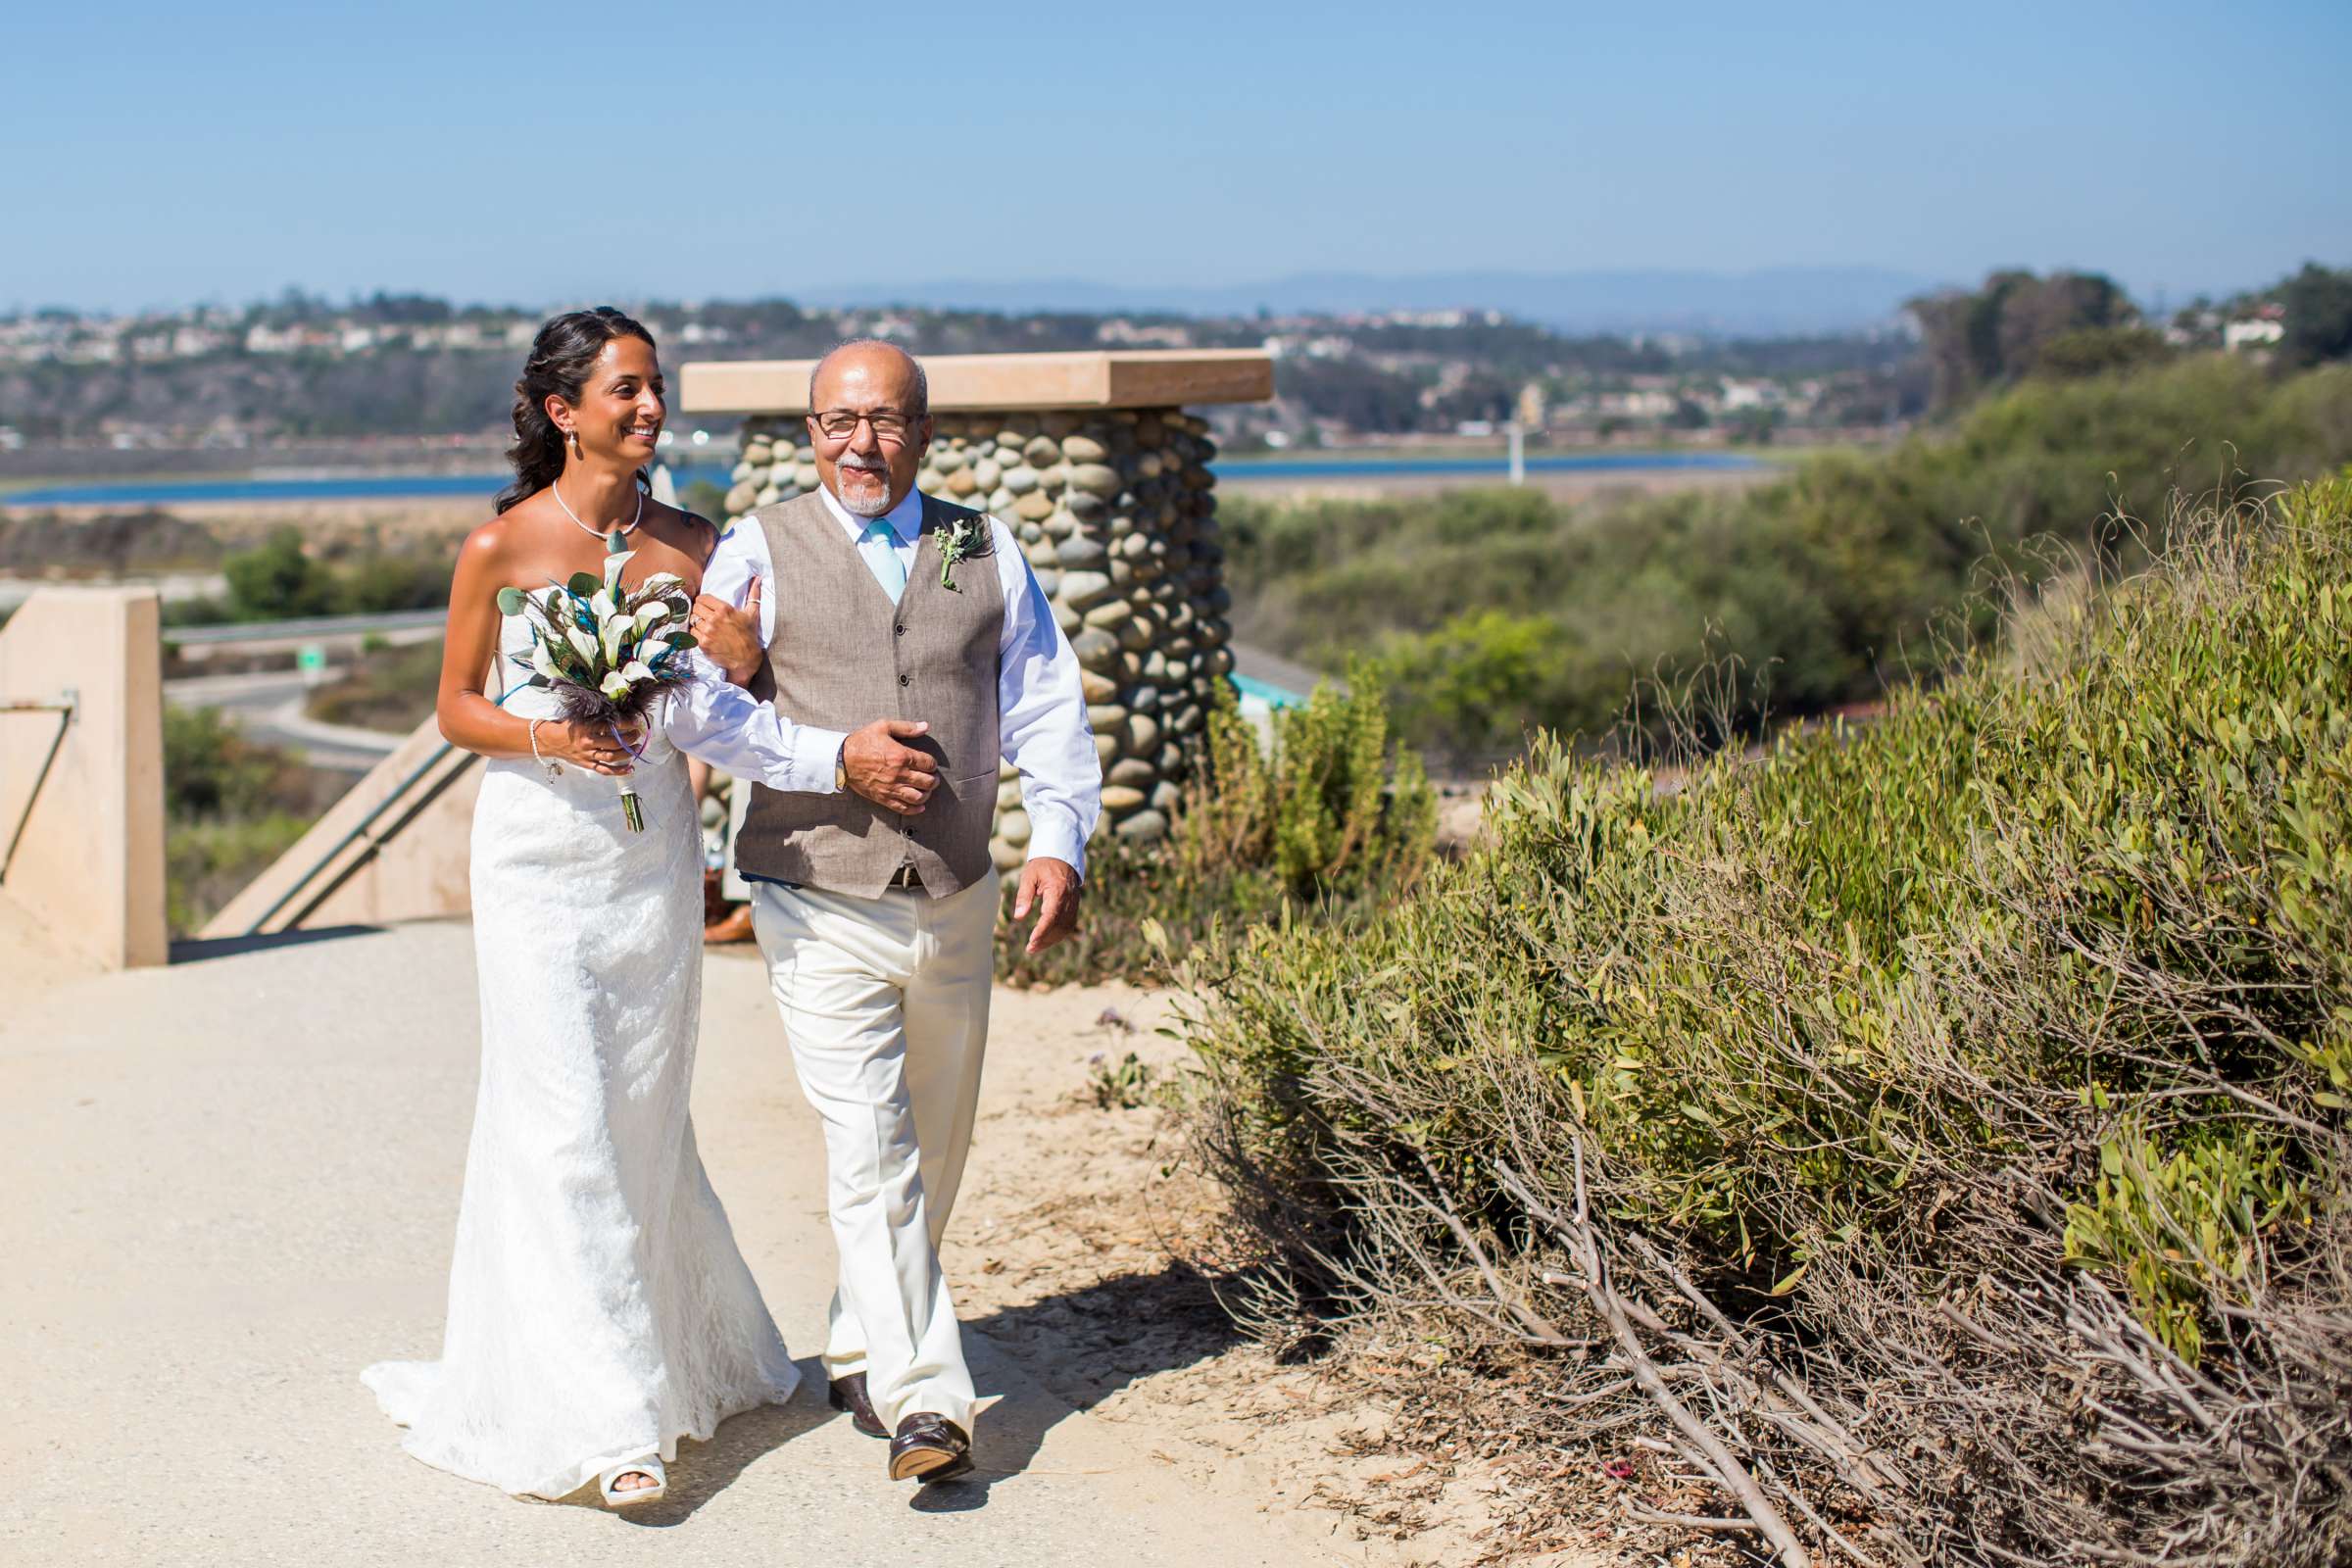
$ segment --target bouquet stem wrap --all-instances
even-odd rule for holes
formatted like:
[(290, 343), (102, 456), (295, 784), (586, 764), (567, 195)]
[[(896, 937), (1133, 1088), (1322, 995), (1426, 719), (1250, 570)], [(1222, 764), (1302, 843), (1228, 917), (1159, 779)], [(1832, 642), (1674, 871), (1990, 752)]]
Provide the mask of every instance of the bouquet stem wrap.
[[(619, 781), (621, 801), (624, 819), (631, 832), (642, 832), (644, 824), (643, 810), (631, 776), (623, 774)], [(614, 727), (610, 731), (617, 742), (635, 758), (642, 760), (646, 749), (643, 745), (631, 746), (618, 729)]]

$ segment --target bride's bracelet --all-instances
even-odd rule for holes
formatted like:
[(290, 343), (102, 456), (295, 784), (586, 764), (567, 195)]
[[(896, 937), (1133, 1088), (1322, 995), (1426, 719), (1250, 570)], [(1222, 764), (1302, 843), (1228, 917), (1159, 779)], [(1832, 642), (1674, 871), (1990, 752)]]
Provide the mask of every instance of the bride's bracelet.
[(528, 721), (527, 733), (534, 761), (543, 766), (551, 781), (561, 774), (561, 763), (542, 756), (535, 732), (540, 724), (548, 720), (544, 718), (534, 718)]

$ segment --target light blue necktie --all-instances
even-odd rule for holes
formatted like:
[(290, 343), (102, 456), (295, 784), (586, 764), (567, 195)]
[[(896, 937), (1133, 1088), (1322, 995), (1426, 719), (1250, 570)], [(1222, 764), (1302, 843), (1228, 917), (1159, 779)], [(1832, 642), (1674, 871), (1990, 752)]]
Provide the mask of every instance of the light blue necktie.
[(859, 551), (873, 575), (895, 604), (907, 584), (907, 573), (897, 553), (895, 532), (886, 520), (877, 518), (868, 524), (858, 540)]

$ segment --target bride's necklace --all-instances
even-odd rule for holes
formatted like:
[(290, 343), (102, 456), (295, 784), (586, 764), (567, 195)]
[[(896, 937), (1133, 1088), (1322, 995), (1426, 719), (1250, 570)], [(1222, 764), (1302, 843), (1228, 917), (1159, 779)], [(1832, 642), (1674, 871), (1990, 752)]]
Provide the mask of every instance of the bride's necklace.
[(591, 535), (604, 540), (610, 554), (619, 554), (627, 549), (627, 536), (635, 531), (642, 519), (644, 493), (642, 488), (636, 490), (636, 509), (631, 520), (625, 527), (615, 527), (609, 534), (586, 523), (571, 510), (562, 497), (559, 484), (552, 480), (549, 487), (559, 506), (575, 525)]

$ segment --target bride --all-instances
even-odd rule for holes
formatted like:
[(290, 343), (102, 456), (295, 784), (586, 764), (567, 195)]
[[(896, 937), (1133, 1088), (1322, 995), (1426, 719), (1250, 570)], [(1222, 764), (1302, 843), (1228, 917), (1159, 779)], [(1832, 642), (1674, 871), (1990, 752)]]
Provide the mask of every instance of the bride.
[[(593, 1480), (612, 1507), (658, 1499), (680, 1436), (706, 1441), (727, 1416), (790, 1396), (799, 1379), (700, 1161), (688, 1105), (702, 979), (701, 841), (680, 748), (777, 789), (803, 789), (813, 766), (830, 782), (833, 760), (796, 754), (796, 728), (708, 670), (642, 729), (605, 730), (557, 717), (548, 693), (523, 685), (511, 657), (529, 648), (527, 624), (497, 610), (497, 590), (601, 573), (609, 551), (630, 550), (625, 582), (669, 571), (696, 591), (716, 537), (708, 521), (649, 500), (643, 478), (664, 420), (663, 384), (651, 335), (610, 307), (558, 316), (539, 330), (515, 395), (514, 481), (464, 546), (455, 575), (437, 710), (444, 735), (487, 760), (471, 835), (471, 890), (481, 1011), (482, 1070), (459, 1215), (441, 1360), (378, 1363), (362, 1374), (419, 1460), (515, 1494), (560, 1498)], [(642, 801), (644, 831), (627, 829), (617, 788), (625, 772)]]

